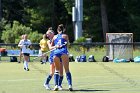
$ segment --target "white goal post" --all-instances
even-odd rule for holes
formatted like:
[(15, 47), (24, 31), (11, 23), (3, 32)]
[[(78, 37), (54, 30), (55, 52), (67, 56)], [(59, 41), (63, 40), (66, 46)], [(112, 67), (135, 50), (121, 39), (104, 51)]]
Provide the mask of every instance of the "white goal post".
[[(129, 44), (130, 45), (122, 44), (117, 44), (119, 45), (116, 44), (114, 45), (106, 45), (107, 50), (107, 54), (105, 55), (109, 56), (109, 60), (113, 60), (115, 58), (123, 59), (130, 60), (128, 59), (133, 58), (133, 45)], [(133, 43), (133, 33), (106, 33), (106, 43)]]

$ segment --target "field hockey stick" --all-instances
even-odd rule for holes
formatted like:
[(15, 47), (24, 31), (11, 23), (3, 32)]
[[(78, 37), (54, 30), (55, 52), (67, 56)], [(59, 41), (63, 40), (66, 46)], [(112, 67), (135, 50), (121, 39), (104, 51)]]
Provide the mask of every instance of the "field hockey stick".
[(37, 57), (33, 58), (33, 61), (37, 59), (43, 55), (44, 55), (51, 52), (55, 50), (57, 48), (55, 48), (51, 50), (46, 52), (41, 55), (40, 55)]
[[(43, 55), (47, 54), (57, 49), (58, 48), (55, 48), (51, 50), (44, 53), (40, 56), (40, 55), (37, 57), (33, 58), (33, 61), (37, 59)], [(60, 46), (62, 47), (68, 44), (66, 43), (68, 42), (63, 42), (65, 43)]]

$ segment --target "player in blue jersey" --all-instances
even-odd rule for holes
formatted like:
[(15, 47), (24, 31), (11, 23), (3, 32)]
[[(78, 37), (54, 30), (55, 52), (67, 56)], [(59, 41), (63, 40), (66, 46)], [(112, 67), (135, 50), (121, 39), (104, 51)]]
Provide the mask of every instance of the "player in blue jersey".
[(64, 34), (63, 33), (65, 29), (64, 28), (63, 24), (60, 24), (57, 29), (58, 34), (53, 37), (52, 42), (52, 46), (55, 46), (57, 49), (54, 50), (54, 57), (55, 71), (54, 78), (55, 84), (54, 91), (57, 91), (58, 90), (59, 82), (59, 75), (61, 67), (60, 66), (60, 58), (62, 61), (62, 63), (64, 67), (66, 74), (67, 82), (68, 80), (69, 89), (70, 91), (74, 90), (72, 88), (72, 79), (71, 74), (69, 68), (69, 61), (68, 52), (67, 45), (64, 44), (67, 44), (69, 42), (68, 35)]
[[(55, 68), (53, 60), (54, 53), (53, 52), (55, 51), (51, 51), (49, 59), (50, 65), (50, 73), (47, 77), (45, 81), (44, 86), (46, 89), (51, 90), (49, 83), (51, 79), (54, 74), (55, 70)], [(51, 50), (55, 48), (54, 45), (52, 48), (51, 43), (53, 36), (54, 38), (54, 33), (52, 29), (51, 27), (51, 29), (49, 28), (47, 32), (46, 33), (46, 34), (49, 39), (47, 42), (49, 49)], [(59, 87), (58, 85), (59, 90), (62, 90), (62, 86), (61, 86), (63, 79), (63, 68), (62, 64), (60, 64), (61, 68), (60, 66), (61, 70), (60, 68), (59, 82)]]

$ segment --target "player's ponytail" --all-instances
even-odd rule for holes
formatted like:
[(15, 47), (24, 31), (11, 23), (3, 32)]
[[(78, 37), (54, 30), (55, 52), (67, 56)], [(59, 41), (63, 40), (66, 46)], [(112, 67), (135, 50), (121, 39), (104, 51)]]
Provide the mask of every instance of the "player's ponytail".
[(61, 25), (58, 25), (57, 31), (63, 33), (65, 32), (65, 29), (63, 24), (59, 24)]

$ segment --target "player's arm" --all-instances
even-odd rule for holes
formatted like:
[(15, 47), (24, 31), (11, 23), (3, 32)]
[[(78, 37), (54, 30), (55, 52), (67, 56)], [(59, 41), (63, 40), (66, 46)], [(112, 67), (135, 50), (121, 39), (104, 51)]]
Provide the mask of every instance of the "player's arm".
[(42, 47), (42, 40), (40, 40), (40, 44), (39, 42), (40, 47)]
[(48, 40), (47, 43), (49, 50), (51, 50), (55, 48), (55, 46), (52, 46), (51, 42), (50, 44), (50, 40)]
[(70, 45), (69, 39), (68, 35), (66, 36), (67, 40), (66, 38), (67, 42), (67, 47), (71, 46)]
[(54, 41), (56, 38), (56, 34), (53, 38), (51, 44), (50, 42), (51, 48), (52, 49), (58, 48), (60, 47), (56, 45), (55, 47), (54, 42)]
[(54, 45), (54, 40), (56, 39), (56, 35), (55, 35), (52, 40), (51, 45), (51, 49), (57, 48), (61, 48), (61, 46), (59, 45)]
[(70, 46), (69, 39), (68, 35), (64, 34), (63, 37), (66, 41), (67, 45), (68, 48), (69, 44)]
[(22, 48), (23, 46), (23, 44), (21, 43), (23, 43), (21, 39), (18, 45), (18, 47)]
[(33, 47), (31, 41), (29, 39), (29, 44), (28, 48), (32, 49)]

